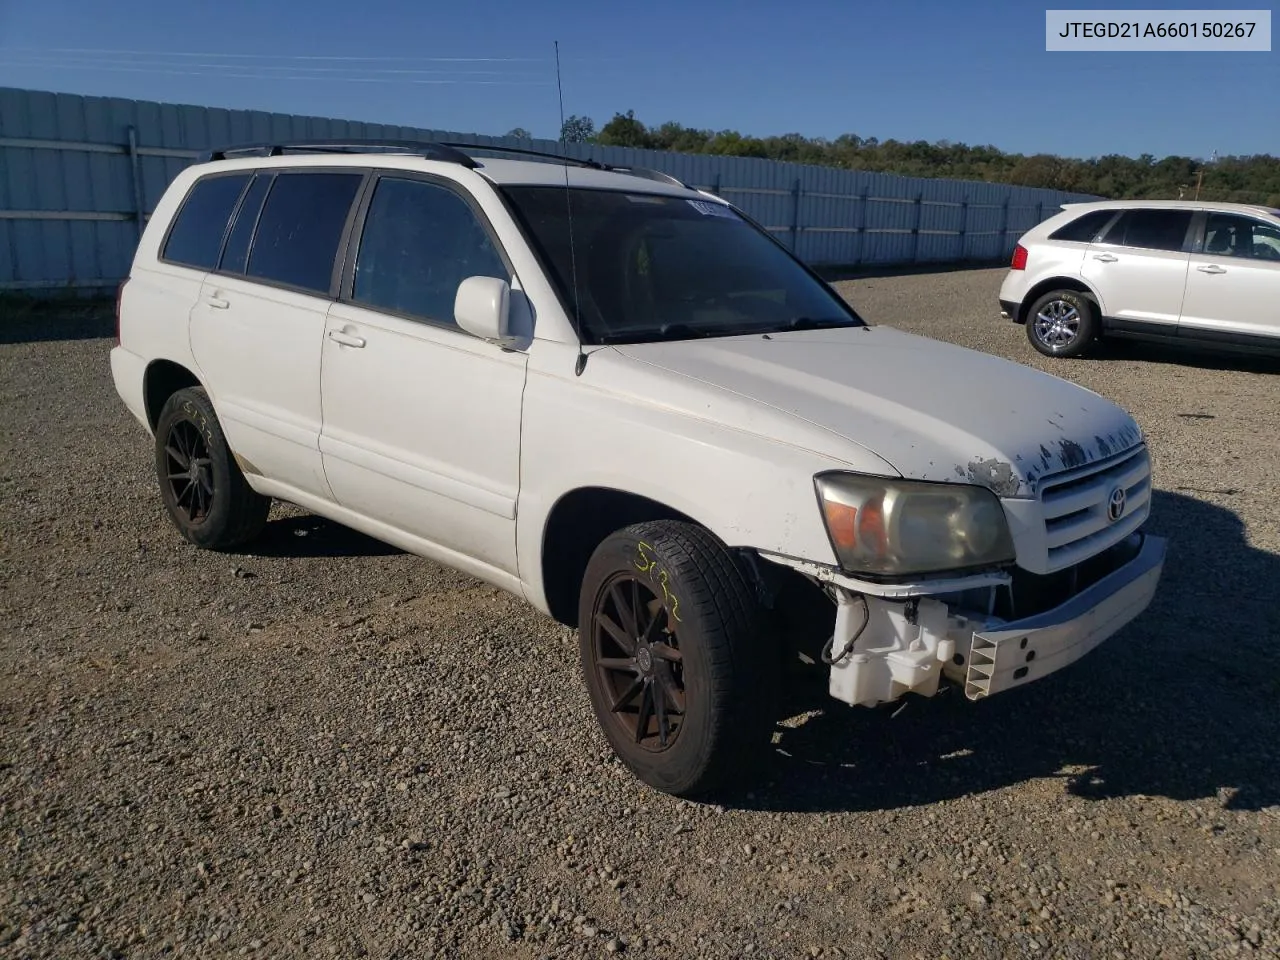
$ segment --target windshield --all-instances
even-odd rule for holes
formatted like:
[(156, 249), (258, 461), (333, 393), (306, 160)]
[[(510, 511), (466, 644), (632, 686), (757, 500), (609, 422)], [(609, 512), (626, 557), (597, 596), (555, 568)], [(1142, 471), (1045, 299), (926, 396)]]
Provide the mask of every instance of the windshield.
[[(504, 190), (572, 315), (578, 318), (584, 343), (618, 343), (777, 332), (863, 324), (848, 305), (768, 237), (723, 204), (674, 196), (579, 188), (520, 186)], [(572, 211), (573, 257), (570, 253), (570, 203)]]

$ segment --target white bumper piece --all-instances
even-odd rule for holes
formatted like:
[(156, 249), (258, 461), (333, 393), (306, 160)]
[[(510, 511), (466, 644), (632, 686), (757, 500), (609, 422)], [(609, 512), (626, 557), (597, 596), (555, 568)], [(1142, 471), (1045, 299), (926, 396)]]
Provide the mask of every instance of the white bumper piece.
[(924, 598), (904, 603), (840, 591), (832, 649), (835, 656), (849, 647), (849, 652), (830, 667), (829, 691), (833, 697), (852, 705), (871, 705), (895, 700), (909, 692), (932, 697), (943, 675), (963, 687), (967, 698), (977, 700), (1042, 678), (1078, 660), (1140, 615), (1150, 605), (1163, 569), (1166, 540), (1145, 534), (1134, 534), (1135, 551), (1128, 560), (1057, 607), (1014, 622), (951, 606), (942, 599)]

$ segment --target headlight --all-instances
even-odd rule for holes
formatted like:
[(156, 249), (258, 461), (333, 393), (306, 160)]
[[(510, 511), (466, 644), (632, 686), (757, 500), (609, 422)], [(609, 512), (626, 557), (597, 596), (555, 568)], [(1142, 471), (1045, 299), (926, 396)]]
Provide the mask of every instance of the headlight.
[(819, 474), (814, 480), (829, 536), (841, 566), (849, 572), (888, 577), (941, 572), (1005, 563), (1014, 560), (1015, 552), (1003, 509), (994, 492), (976, 485), (897, 480), (844, 473)]

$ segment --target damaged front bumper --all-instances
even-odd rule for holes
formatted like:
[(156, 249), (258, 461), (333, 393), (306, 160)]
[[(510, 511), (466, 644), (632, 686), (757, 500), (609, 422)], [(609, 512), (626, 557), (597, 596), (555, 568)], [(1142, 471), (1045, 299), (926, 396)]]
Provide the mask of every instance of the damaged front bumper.
[(964, 682), (965, 696), (976, 700), (1041, 678), (1077, 661), (1141, 614), (1150, 604), (1161, 576), (1166, 550), (1165, 539), (1137, 533), (1137, 552), (1131, 559), (1066, 602), (1046, 612), (1004, 624), (991, 625), (973, 634)]
[[(1091, 580), (1055, 607), (1009, 621), (989, 613), (972, 609), (976, 591), (908, 598), (872, 596), (832, 584), (837, 602), (829, 691), (835, 698), (854, 706), (892, 701), (909, 692), (932, 697), (944, 677), (961, 688), (974, 701), (1037, 680), (1075, 662), (1140, 615), (1150, 605), (1162, 572), (1166, 549), (1165, 539), (1138, 532), (1092, 561)], [(992, 601), (996, 590), (1013, 588), (1009, 584), (987, 587)]]

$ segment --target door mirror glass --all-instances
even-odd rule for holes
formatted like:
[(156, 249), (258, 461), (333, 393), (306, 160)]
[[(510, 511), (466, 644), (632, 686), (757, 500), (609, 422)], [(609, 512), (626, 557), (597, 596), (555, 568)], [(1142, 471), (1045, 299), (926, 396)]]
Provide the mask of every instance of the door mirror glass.
[(487, 276), (472, 276), (463, 280), (457, 290), (454, 306), (454, 319), (460, 328), (481, 339), (501, 342), (507, 340), (510, 308), (510, 286), (505, 280)]

